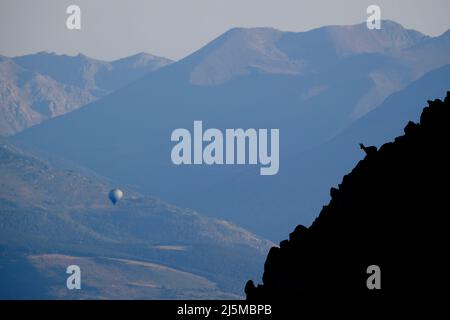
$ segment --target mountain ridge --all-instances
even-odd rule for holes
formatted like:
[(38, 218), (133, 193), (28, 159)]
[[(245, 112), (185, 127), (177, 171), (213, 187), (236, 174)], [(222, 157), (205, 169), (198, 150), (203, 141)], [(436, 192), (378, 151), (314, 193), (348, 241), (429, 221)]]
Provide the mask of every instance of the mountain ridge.
[[(317, 45), (313, 38), (323, 39), (332, 45), (334, 52), (330, 51), (327, 56), (333, 60), (356, 54), (367, 53), (385, 53), (387, 49), (392, 51), (407, 49), (430, 38), (414, 30), (405, 29), (398, 23), (383, 19), (383, 28), (374, 32), (367, 29), (365, 23), (347, 26), (326, 26), (302, 32), (281, 31), (277, 29), (260, 27), (252, 28), (233, 28), (204, 46), (210, 50), (201, 49), (185, 59), (193, 59), (197, 55), (203, 56), (202, 50), (205, 50), (209, 57), (199, 65), (194, 68), (190, 75), (190, 83), (200, 85), (216, 85), (228, 81), (234, 73), (239, 76), (249, 72), (244, 68), (253, 67), (263, 72), (282, 74), (301, 74), (304, 68), (309, 65), (303, 61), (295, 58), (302, 52), (306, 51)], [(284, 38), (298, 38), (297, 43), (306, 42), (303, 48), (291, 48), (287, 46), (283, 46)], [(214, 76), (217, 72), (226, 74)], [(254, 55), (254, 52), (259, 53), (260, 57)], [(351, 39), (346, 34), (352, 34)], [(220, 70), (220, 64), (225, 70)]]
[(98, 83), (97, 77), (104, 78), (113, 76), (114, 68), (118, 66), (127, 70), (131, 69), (144, 68), (139, 74), (134, 76), (136, 79), (148, 72), (156, 70), (158, 68), (173, 62), (169, 59), (143, 52), (119, 59), (111, 61), (106, 61), (95, 59), (81, 53), (73, 56), (42, 51), (35, 54), (30, 54), (11, 58), (18, 64), (25, 68), (51, 77), (57, 81), (67, 84), (74, 85), (98, 94), (104, 91), (108, 92), (116, 90), (122, 85), (116, 84), (110, 85), (105, 87), (105, 83)]
[(144, 75), (172, 62), (171, 60), (145, 53), (141, 53), (128, 57), (110, 62), (100, 61), (81, 54), (75, 56), (61, 55), (45, 52), (11, 58), (7, 57), (0, 57), (0, 135), (6, 136), (15, 134), (29, 127), (69, 112), (96, 100), (105, 95), (136, 80)]

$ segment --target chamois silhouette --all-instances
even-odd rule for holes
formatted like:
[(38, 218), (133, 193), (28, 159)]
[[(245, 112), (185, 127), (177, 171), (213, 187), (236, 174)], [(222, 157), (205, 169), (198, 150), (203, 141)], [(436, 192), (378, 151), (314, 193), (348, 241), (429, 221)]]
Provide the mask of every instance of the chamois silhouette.
[(377, 151), (377, 147), (373, 146), (369, 146), (369, 147), (364, 146), (364, 144), (360, 143), (360, 147), (366, 154), (367, 155), (369, 156), (375, 154)]

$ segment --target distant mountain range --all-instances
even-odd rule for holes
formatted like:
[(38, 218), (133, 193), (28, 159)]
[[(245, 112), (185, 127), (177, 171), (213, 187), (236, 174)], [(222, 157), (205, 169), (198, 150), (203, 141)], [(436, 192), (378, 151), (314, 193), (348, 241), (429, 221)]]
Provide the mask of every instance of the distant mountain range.
[(108, 62), (92, 59), (83, 55), (74, 56), (60, 55), (52, 53), (40, 52), (40, 53), (11, 58), (0, 56), (0, 135), (12, 135), (38, 123), (74, 110), (138, 79), (146, 74), (172, 62), (168, 59), (151, 55), (146, 53), (142, 53), (119, 60)]
[[(251, 233), (224, 220), (206, 217), (192, 210), (179, 208), (152, 197), (145, 196), (129, 188), (123, 188), (125, 195), (123, 201), (113, 207), (107, 196), (109, 190), (115, 186), (112, 182), (93, 173), (83, 172), (68, 165), (56, 164), (20, 149), (3, 139), (0, 143), (0, 281), (0, 298), (133, 298), (146, 299), (169, 298), (216, 298), (233, 299), (242, 297), (243, 282), (249, 277), (260, 278), (264, 256), (273, 244), (256, 236)], [(65, 268), (71, 264), (80, 264), (86, 279), (85, 286), (81, 293), (74, 293), (65, 288)], [(109, 290), (113, 285), (122, 290)]]
[[(382, 30), (368, 30), (365, 24), (349, 26), (329, 26), (305, 32), (284, 32), (268, 28), (232, 29), (186, 58), (150, 73), (137, 81), (80, 109), (32, 128), (14, 137), (15, 141), (52, 155), (63, 157), (122, 183), (132, 184), (139, 190), (161, 197), (179, 205), (195, 208), (214, 216), (226, 218), (270, 239), (277, 240), (299, 222), (308, 223), (317, 213), (326, 198), (326, 188), (360, 156), (356, 152), (340, 154), (316, 152), (350, 127), (369, 120), (370, 136), (384, 131), (384, 122), (397, 131), (404, 124), (404, 116), (391, 110), (372, 118), (393, 94), (406, 90), (419, 90), (412, 95), (421, 99), (406, 105), (419, 107), (423, 97), (436, 96), (445, 91), (450, 53), (450, 31), (438, 37), (429, 37), (391, 21), (382, 21)], [(174, 166), (170, 160), (171, 143), (170, 134), (175, 128), (191, 128), (194, 120), (202, 120), (205, 127), (226, 128), (280, 128), (280, 174), (269, 177), (259, 177), (256, 167), (228, 166)], [(308, 174), (315, 163), (323, 163), (321, 175)], [(348, 146), (357, 149), (353, 140), (348, 140)], [(427, 85), (413, 84), (428, 79)]]

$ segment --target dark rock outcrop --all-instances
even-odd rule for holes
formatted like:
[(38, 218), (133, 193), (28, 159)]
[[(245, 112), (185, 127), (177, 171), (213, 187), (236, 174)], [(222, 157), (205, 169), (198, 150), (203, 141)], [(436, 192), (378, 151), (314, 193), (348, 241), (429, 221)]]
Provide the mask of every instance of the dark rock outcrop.
[[(245, 291), (249, 300), (274, 299), (294, 299), (301, 302), (303, 298), (322, 296), (340, 297), (352, 295), (360, 297), (387, 296), (410, 296), (421, 297), (436, 293), (438, 288), (445, 288), (446, 275), (449, 271), (447, 257), (449, 238), (447, 219), (449, 212), (450, 138), (450, 91), (444, 100), (428, 101), (429, 106), (424, 108), (419, 124), (409, 122), (404, 129), (405, 134), (378, 148), (360, 146), (367, 154), (342, 181), (338, 188), (332, 188), (330, 193), (332, 198), (309, 228), (299, 225), (279, 247), (273, 247), (267, 257), (263, 278), (263, 284), (256, 287), (251, 280), (246, 284)], [(369, 275), (366, 268), (376, 264), (381, 270), (381, 290), (369, 290), (366, 283)]]

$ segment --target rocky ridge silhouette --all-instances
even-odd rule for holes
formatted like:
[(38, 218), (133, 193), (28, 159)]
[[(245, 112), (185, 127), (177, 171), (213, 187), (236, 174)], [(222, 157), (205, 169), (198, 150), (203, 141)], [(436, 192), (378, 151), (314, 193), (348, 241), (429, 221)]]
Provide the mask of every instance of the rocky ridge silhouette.
[[(256, 286), (250, 279), (244, 288), (248, 300), (262, 300), (266, 299), (283, 300), (287, 299), (301, 302), (303, 298), (328, 296), (339, 298), (348, 296), (369, 297), (393, 297), (408, 296), (421, 297), (437, 294), (437, 289), (445, 287), (445, 275), (448, 269), (445, 254), (448, 250), (449, 236), (446, 220), (448, 212), (449, 155), (450, 115), (450, 91), (444, 100), (428, 101), (429, 106), (424, 108), (419, 123), (409, 122), (404, 129), (404, 134), (378, 148), (361, 146), (366, 155), (337, 187), (330, 190), (331, 200), (322, 210), (310, 227), (299, 225), (280, 246), (271, 248), (264, 266), (263, 284)], [(367, 281), (370, 276), (367, 268), (372, 265), (379, 266), (381, 290), (368, 289)]]

